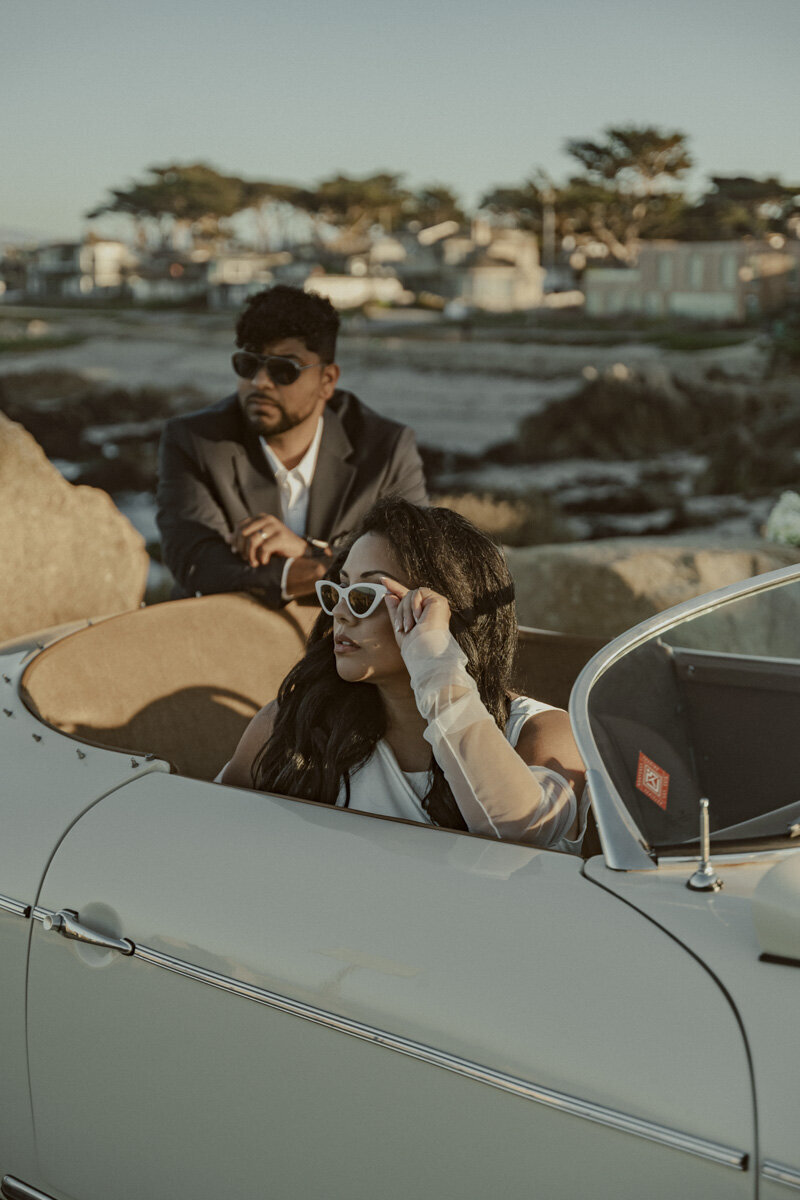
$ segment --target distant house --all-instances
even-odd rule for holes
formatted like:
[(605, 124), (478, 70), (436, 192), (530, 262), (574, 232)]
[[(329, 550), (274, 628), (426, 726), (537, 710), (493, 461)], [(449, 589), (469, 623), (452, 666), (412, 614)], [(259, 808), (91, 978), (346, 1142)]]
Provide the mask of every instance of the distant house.
[(357, 308), (370, 303), (400, 304), (410, 298), (399, 279), (393, 276), (376, 276), (360, 274), (334, 274), (312, 273), (306, 280), (304, 286), (305, 290), (325, 297), (337, 308), (343, 310)]
[(546, 271), (540, 264), (538, 244), (534, 236), (523, 231), (510, 229), (499, 232), (488, 244), (478, 250), (466, 260), (460, 298), (466, 305), (492, 312), (507, 312), (530, 309), (540, 306), (543, 302)]
[(129, 276), (136, 265), (136, 258), (128, 246), (120, 241), (89, 237), (81, 242), (50, 243), (38, 247), (31, 253), (27, 266), (25, 291), (29, 296), (42, 299), (73, 299), (124, 294)]
[(538, 244), (534, 235), (515, 229), (494, 230), (485, 222), (475, 221), (468, 235), (460, 232), (453, 222), (442, 223), (442, 236), (433, 239), (425, 229), (407, 247), (407, 258), (395, 267), (405, 286), (417, 292), (426, 291), (449, 301), (457, 301), (467, 306), (495, 312), (508, 312), (538, 307), (543, 302), (545, 271), (540, 265)]
[(461, 281), (447, 260), (447, 248), (452, 237), (445, 241), (429, 242), (421, 240), (424, 229), (419, 237), (411, 233), (403, 234), (399, 238), (406, 257), (394, 263), (394, 268), (404, 287), (417, 295), (427, 293), (441, 297), (446, 300), (454, 299), (460, 290)]
[(407, 252), (406, 246), (399, 236), (382, 235), (374, 239), (369, 246), (367, 254), (369, 263), (376, 266), (381, 266), (400, 263), (406, 258)]
[(162, 250), (150, 255), (140, 263), (128, 281), (129, 290), (135, 301), (142, 304), (169, 304), (182, 303), (204, 297), (207, 290), (208, 263), (204, 255), (199, 259), (181, 252)]
[(247, 250), (221, 252), (212, 256), (207, 265), (208, 305), (210, 309), (239, 308), (249, 296), (269, 286), (276, 281), (275, 273), (293, 262), (290, 252), (261, 253)]
[(27, 275), (27, 259), (24, 252), (10, 247), (5, 253), (0, 253), (0, 299), (7, 301), (11, 301), (23, 298), (25, 292)]
[(673, 316), (716, 321), (743, 321), (749, 317), (780, 310), (798, 293), (798, 258), (779, 238), (777, 244), (749, 240), (689, 243), (658, 241), (641, 243), (636, 266), (627, 268), (591, 268), (584, 274), (585, 310), (591, 316), (614, 316), (618, 314), (641, 314), (658, 318)]

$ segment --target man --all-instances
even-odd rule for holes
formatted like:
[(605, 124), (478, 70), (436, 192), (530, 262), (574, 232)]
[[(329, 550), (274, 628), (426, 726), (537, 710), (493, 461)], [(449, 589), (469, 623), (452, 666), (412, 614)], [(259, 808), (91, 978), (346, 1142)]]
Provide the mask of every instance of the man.
[(171, 419), (165, 426), (160, 449), (158, 513), (164, 560), (178, 582), (177, 594), (188, 595), (245, 590), (258, 596), (268, 607), (277, 608), (290, 599), (310, 595), (330, 564), (330, 544), (354, 527), (377, 498), (394, 493), (420, 504), (428, 502), (422, 466), (412, 430), (375, 413), (350, 393), (337, 388), (340, 371), (334, 360), (339, 317), (327, 299), (281, 284), (250, 297), (237, 323), (233, 366), (238, 377), (236, 393), (207, 410)]

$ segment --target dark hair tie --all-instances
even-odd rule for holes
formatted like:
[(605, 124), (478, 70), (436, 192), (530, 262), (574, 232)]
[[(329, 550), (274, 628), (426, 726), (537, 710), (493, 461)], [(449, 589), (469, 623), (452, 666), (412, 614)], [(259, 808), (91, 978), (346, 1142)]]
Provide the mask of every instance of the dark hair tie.
[(513, 581), (498, 591), (490, 593), (472, 606), (454, 612), (451, 617), (451, 625), (464, 630), (480, 616), (489, 614), (513, 602), (515, 598), (515, 591)]

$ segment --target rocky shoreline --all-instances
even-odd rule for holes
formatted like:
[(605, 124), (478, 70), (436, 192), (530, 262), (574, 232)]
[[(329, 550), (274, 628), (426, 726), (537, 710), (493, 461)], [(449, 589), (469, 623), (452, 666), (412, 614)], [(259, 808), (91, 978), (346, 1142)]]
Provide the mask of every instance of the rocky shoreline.
[[(478, 522), (507, 545), (517, 547), (644, 537), (724, 545), (755, 540), (780, 491), (800, 482), (800, 376), (765, 379), (766, 357), (757, 341), (693, 354), (661, 353), (655, 345), (525, 345), (479, 340), (464, 343), (355, 335), (341, 342), (346, 384), (391, 415), (416, 426), (432, 493)], [(28, 430), (68, 481), (105, 489), (144, 537), (154, 561), (159, 555), (153, 500), (158, 440), (165, 417), (202, 406), (230, 390), (229, 333), (218, 321), (203, 330), (194, 324), (126, 321), (94, 324), (84, 344), (0, 359), (0, 411)]]
[[(692, 384), (663, 375), (658, 382), (617, 365), (604, 374), (531, 403), (513, 438), (505, 438), (473, 453), (421, 442), (432, 492), (457, 497), (480, 497), (487, 506), (504, 504), (517, 510), (506, 539), (516, 543), (652, 535), (731, 526), (736, 533), (755, 535), (780, 491), (796, 484), (800, 473), (800, 379), (789, 378), (756, 384), (715, 380)], [(116, 499), (133, 494), (152, 495), (155, 485), (157, 444), (165, 416), (203, 406), (209, 398), (199, 387), (109, 386), (79, 372), (51, 368), (0, 375), (0, 411), (27, 429), (70, 481), (103, 488)]]

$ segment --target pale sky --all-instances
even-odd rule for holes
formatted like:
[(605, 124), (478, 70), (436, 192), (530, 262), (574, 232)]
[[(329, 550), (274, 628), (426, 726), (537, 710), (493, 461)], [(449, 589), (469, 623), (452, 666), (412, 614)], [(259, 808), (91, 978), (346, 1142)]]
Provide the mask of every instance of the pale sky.
[(16, 229), (38, 237), (75, 237), (83, 227), (83, 214), (105, 198), (109, 187), (126, 185), (153, 164), (199, 161), (247, 177), (311, 184), (336, 171), (362, 175), (382, 168), (404, 173), (409, 186), (440, 182), (451, 185), (468, 206), (494, 185), (519, 183), (539, 164), (560, 181), (571, 169), (562, 144), (567, 137), (597, 137), (608, 124), (650, 124), (686, 132), (697, 167), (689, 181), (696, 191), (710, 174), (777, 174), (787, 182), (800, 181), (800, 124), (797, 81), (800, 40), (800, 0), (762, 0), (748, 6), (734, 0), (671, 0), (663, 5), (631, 0), (394, 0), (289, 0), (284, 5), (254, 0), (2, 0), (0, 7), (0, 231)]

